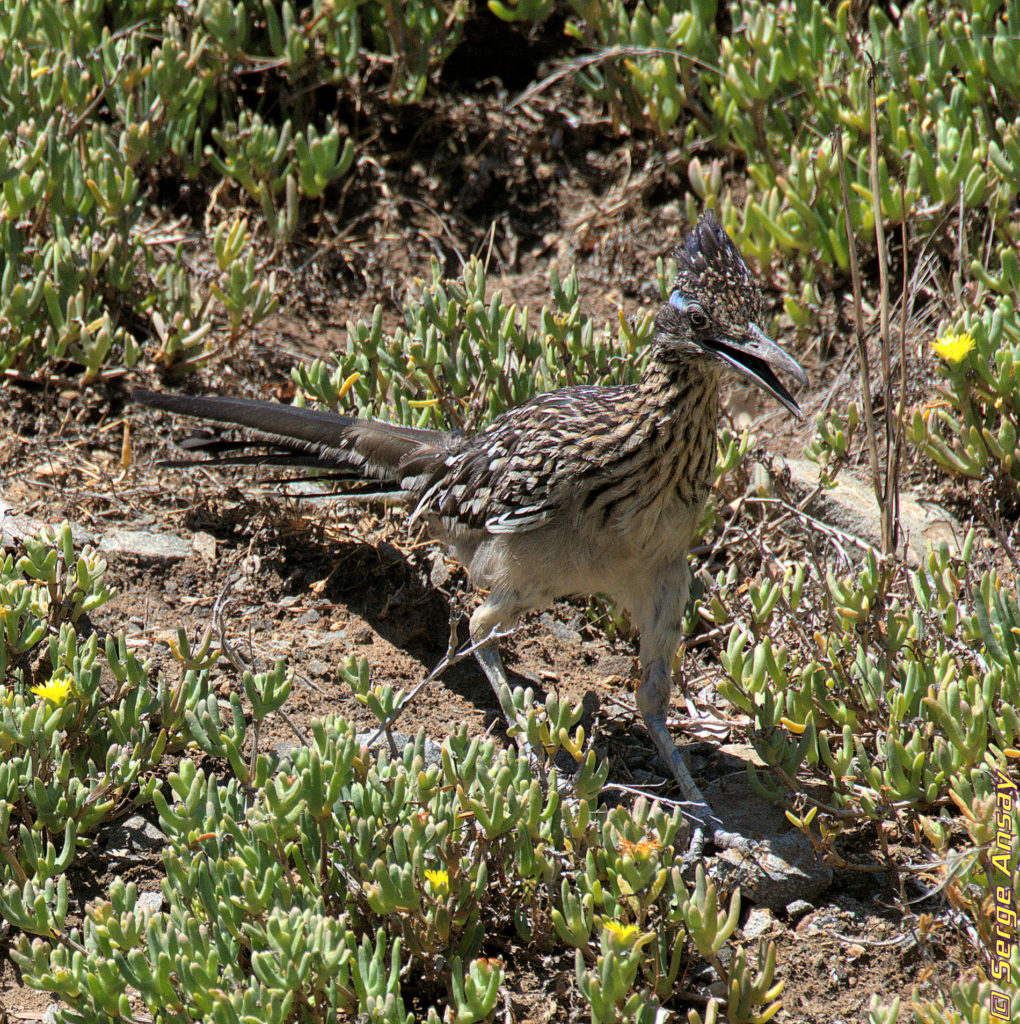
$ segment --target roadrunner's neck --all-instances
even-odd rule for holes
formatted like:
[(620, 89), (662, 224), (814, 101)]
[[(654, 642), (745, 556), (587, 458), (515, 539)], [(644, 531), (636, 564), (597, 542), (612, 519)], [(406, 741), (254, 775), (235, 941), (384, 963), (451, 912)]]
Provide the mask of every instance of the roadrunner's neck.
[(607, 531), (628, 549), (643, 550), (658, 557), (658, 551), (685, 545), (707, 497), (715, 455), (715, 433), (718, 410), (718, 371), (698, 360), (673, 358), (657, 346), (641, 381), (633, 386), (590, 390), (589, 413), (576, 426), (576, 440), (562, 451), (557, 472), (568, 481), (583, 520), (585, 535)]
[(670, 350), (656, 345), (639, 386), (649, 447), (662, 453), (662, 486), (674, 489), (678, 498), (686, 504), (702, 504), (707, 497), (715, 460), (720, 368), (707, 361), (687, 358), (674, 358)]

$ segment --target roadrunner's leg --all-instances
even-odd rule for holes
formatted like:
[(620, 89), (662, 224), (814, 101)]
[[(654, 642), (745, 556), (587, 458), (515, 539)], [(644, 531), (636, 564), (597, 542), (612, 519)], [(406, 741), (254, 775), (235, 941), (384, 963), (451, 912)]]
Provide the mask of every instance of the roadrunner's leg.
[(705, 839), (710, 836), (718, 847), (745, 849), (749, 845), (742, 837), (716, 828), (714, 815), (694, 781), (682, 754), (673, 741), (666, 723), (673, 685), (673, 665), (682, 638), (682, 622), (689, 592), (690, 574), (685, 560), (666, 567), (657, 586), (653, 587), (647, 601), (635, 609), (635, 623), (641, 630), (640, 652), (641, 678), (636, 695), (636, 705), (647, 729), (662, 759), (671, 771), (687, 804), (686, 811), (697, 823), (687, 858), (700, 858)]
[[(498, 650), (498, 637), (504, 635), (504, 627), (516, 620), (517, 614), (508, 615), (506, 606), (495, 602), (491, 596), (471, 614), (470, 631), (475, 657), (490, 683), (507, 724), (513, 726), (518, 720), (518, 714), (510, 698), (510, 684)], [(572, 756), (566, 750), (560, 750), (555, 763), (559, 770), (559, 787), (561, 792), (570, 794), (578, 767)], [(529, 759), (540, 780), (545, 780), (545, 770), (551, 767), (545, 752), (532, 747), (522, 733), (517, 736), (518, 747)]]
[(497, 635), (506, 623), (499, 607), (492, 603), (491, 597), (475, 609), (470, 619), (469, 630), (472, 644), (476, 645), (475, 658), (489, 681), (505, 717), (512, 722), (512, 707), (506, 707), (502, 698), (503, 686), (509, 687), (509, 681), (499, 653)]

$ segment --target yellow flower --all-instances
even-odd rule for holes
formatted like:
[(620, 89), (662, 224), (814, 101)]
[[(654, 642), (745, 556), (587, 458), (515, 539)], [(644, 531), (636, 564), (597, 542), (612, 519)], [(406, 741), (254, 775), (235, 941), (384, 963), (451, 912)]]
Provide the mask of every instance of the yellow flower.
[(639, 928), (636, 924), (624, 925), (615, 921), (608, 921), (604, 923), (604, 932), (609, 934), (614, 941), (617, 948), (627, 948), (633, 945), (639, 934)]
[(54, 675), (46, 684), (31, 688), (31, 692), (42, 698), (50, 701), (55, 704), (60, 705), (66, 701), (71, 691), (71, 681), (65, 674)]
[(621, 837), (618, 842), (622, 854), (631, 856), (636, 860), (641, 861), (645, 861), (657, 851), (660, 845), (659, 841), (653, 838), (634, 843)]
[(426, 869), (424, 873), (427, 880), (438, 894), (443, 894), (447, 892), (449, 888), (449, 878), (448, 873), (445, 869), (435, 870), (430, 870)]
[(933, 343), (932, 348), (935, 353), (950, 363), (960, 363), (971, 351), (975, 344), (972, 336), (968, 331), (949, 335)]

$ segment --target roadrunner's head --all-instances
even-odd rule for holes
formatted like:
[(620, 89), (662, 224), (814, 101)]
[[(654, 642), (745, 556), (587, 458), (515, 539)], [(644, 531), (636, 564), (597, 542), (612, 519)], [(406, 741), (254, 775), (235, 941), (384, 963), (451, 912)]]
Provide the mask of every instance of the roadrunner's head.
[(800, 418), (801, 414), (798, 404), (776, 375), (776, 370), (784, 371), (803, 384), (808, 384), (807, 376), (797, 362), (765, 334), (762, 327), (764, 308), (761, 290), (735, 245), (712, 212), (706, 212), (673, 255), (678, 265), (678, 274), (668, 301), (656, 317), (657, 342), (666, 358), (695, 361), (713, 361), (727, 365), (774, 396), (789, 410)]

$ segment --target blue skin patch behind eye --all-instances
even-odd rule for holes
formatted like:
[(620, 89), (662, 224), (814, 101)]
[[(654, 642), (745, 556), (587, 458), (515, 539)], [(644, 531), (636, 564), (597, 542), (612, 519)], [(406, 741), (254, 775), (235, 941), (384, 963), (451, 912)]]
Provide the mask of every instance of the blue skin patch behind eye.
[(669, 300), (669, 304), (679, 311), (684, 312), (687, 308), (689, 304), (687, 300), (682, 296), (678, 290), (674, 290), (670, 296)]

